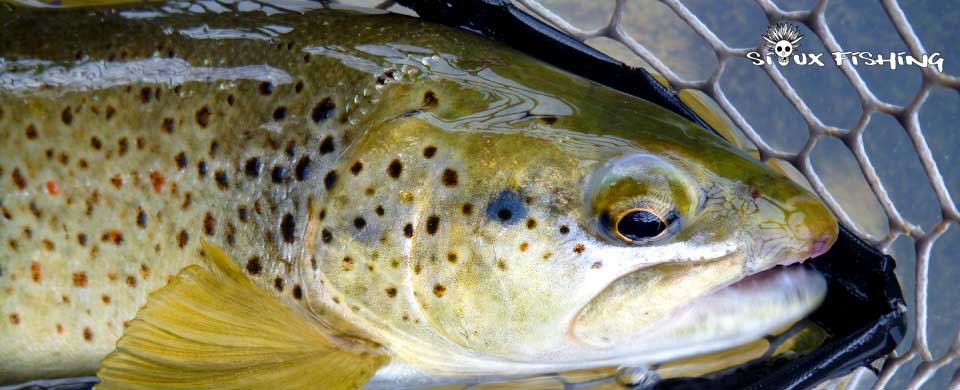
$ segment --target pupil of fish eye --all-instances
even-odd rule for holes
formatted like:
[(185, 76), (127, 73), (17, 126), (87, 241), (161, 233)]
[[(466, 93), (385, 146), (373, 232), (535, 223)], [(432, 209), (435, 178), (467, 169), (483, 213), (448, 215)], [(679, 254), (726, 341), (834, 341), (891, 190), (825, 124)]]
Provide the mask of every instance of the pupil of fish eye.
[(647, 239), (655, 237), (665, 230), (667, 226), (663, 220), (654, 213), (644, 210), (640, 210), (630, 212), (623, 216), (617, 224), (617, 230), (623, 236), (631, 240), (635, 241)]

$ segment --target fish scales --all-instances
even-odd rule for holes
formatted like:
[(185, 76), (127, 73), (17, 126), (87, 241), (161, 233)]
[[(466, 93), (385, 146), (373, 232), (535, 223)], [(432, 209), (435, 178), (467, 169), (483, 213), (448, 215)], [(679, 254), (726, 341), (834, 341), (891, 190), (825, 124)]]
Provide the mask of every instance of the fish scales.
[[(345, 214), (365, 212), (370, 230), (384, 230), (373, 209), (363, 210), (342, 199), (342, 211), (324, 201), (333, 174), (344, 178), (335, 184), (356, 196), (364, 192), (340, 158), (361, 133), (348, 122), (345, 107), (376, 79), (329, 58), (302, 52), (303, 47), (349, 43), (339, 31), (359, 16), (331, 15), (319, 20), (299, 19), (294, 33), (282, 40), (240, 40), (224, 42), (163, 33), (158, 23), (99, 12), (95, 28), (75, 28), (95, 17), (66, 13), (6, 15), (5, 31), (35, 30), (36, 39), (9, 33), (0, 45), (4, 58), (39, 58), (66, 64), (83, 61), (148, 59), (181, 60), (199, 66), (208, 62), (224, 68), (256, 62), (283, 69), (293, 76), (282, 80), (230, 80), (170, 82), (136, 82), (90, 91), (43, 90), (0, 94), (4, 181), (0, 185), (3, 221), (0, 231), (4, 244), (0, 283), (0, 310), (4, 315), (1, 377), (22, 379), (92, 373), (101, 357), (108, 353), (149, 292), (163, 285), (185, 265), (200, 261), (200, 238), (225, 246), (256, 281), (286, 300), (299, 300), (304, 291), (294, 275), (308, 221), (329, 214), (324, 226), (340, 234), (347, 225), (331, 225)], [(247, 14), (228, 22), (232, 27), (262, 25), (262, 14)], [(38, 366), (21, 360), (34, 351), (48, 351), (49, 360)], [(386, 163), (368, 160), (368, 175), (386, 177)], [(186, 27), (205, 20), (206, 16), (187, 16), (180, 22)], [(368, 257), (356, 256), (358, 272), (366, 266)], [(40, 36), (58, 36), (62, 41), (54, 46)], [(308, 38), (297, 35), (297, 31), (313, 31)], [(405, 177), (415, 173), (413, 165), (406, 167)]]
[[(574, 77), (475, 36), (401, 16), (325, 10), (304, 12), (175, 12), (158, 4), (134, 7), (47, 11), (1, 9), (0, 64), (0, 240), (0, 340), (0, 383), (94, 373), (151, 293), (168, 284), (188, 264), (210, 267), (201, 250), (202, 240), (220, 246), (256, 286), (323, 331), (373, 341), (391, 356), (388, 381), (420, 375), (461, 377), (528, 374), (611, 364), (628, 329), (657, 322), (680, 305), (778, 263), (790, 263), (824, 250), (836, 235), (835, 222), (816, 199), (706, 132), (657, 107)], [(657, 195), (627, 205), (667, 216), (667, 202), (691, 227), (669, 232), (678, 245), (642, 252), (604, 225), (619, 195), (638, 191)], [(612, 185), (596, 176), (633, 177), (644, 185)], [(774, 222), (755, 232), (758, 244), (742, 245), (760, 223), (750, 213)], [(642, 311), (623, 293), (648, 299)], [(624, 310), (623, 320), (612, 320), (608, 306)], [(770, 212), (756, 198), (777, 206)]]

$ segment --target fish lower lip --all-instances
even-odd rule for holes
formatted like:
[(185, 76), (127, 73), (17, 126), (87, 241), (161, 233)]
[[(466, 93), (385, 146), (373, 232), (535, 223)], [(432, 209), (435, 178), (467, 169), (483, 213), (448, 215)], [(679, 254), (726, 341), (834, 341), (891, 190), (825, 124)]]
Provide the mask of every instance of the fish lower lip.
[(579, 323), (575, 323), (573, 331), (583, 343), (602, 350), (605, 356), (627, 356), (629, 362), (640, 364), (660, 363), (714, 352), (744, 344), (762, 337), (799, 320), (813, 312), (823, 300), (826, 294), (826, 281), (820, 273), (801, 264), (788, 267), (775, 267), (748, 276), (693, 300), (651, 323), (621, 332), (608, 333), (605, 338), (584, 337), (587, 333), (578, 332)]
[[(694, 354), (699, 354), (713, 348), (721, 349), (747, 342), (803, 318), (819, 306), (826, 293), (826, 282), (821, 274), (799, 263), (786, 267), (778, 266), (749, 275), (738, 281), (697, 299), (668, 316), (651, 328), (656, 338), (680, 340)], [(695, 329), (699, 330), (697, 335), (684, 333)]]

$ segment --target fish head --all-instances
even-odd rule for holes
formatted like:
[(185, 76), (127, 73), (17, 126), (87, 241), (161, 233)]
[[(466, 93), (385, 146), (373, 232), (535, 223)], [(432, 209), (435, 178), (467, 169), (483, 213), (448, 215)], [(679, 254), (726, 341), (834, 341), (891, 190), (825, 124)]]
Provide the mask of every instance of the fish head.
[(604, 286), (571, 320), (568, 335), (583, 347), (583, 357), (631, 359), (642, 363), (659, 362), (708, 352), (745, 343), (796, 321), (816, 308), (825, 296), (825, 280), (815, 271), (798, 267), (782, 268), (825, 253), (837, 238), (837, 220), (819, 199), (799, 185), (750, 158), (721, 145), (707, 143), (688, 150), (677, 144), (651, 151), (628, 153), (599, 164), (584, 182), (584, 210), (579, 220), (583, 235), (596, 239), (604, 266), (611, 263), (617, 269), (593, 286)]
[[(351, 211), (336, 220), (347, 220), (378, 205), (359, 196), (369, 185), (378, 188), (370, 201), (389, 205), (382, 229), (375, 221), (356, 234), (383, 258), (397, 257), (400, 271), (388, 279), (359, 283), (372, 297), (367, 317), (375, 317), (386, 345), (405, 360), (435, 372), (490, 374), (541, 372), (614, 365), (649, 364), (716, 351), (748, 342), (796, 321), (813, 311), (825, 297), (826, 283), (817, 272), (800, 267), (782, 268), (825, 252), (836, 239), (838, 226), (832, 214), (815, 195), (714, 135), (654, 105), (553, 73), (548, 78), (518, 71), (505, 78), (477, 70), (470, 82), (423, 80), (415, 85), (398, 85), (381, 96), (392, 112), (370, 116), (390, 120), (366, 124), (370, 130), (342, 159), (375, 168), (340, 182), (328, 196), (352, 200), (337, 208)], [(376, 284), (385, 282), (397, 301), (380, 298)], [(395, 256), (382, 246), (402, 231)], [(358, 256), (337, 252), (327, 257)], [(536, 107), (525, 113), (515, 107)]]
[[(411, 204), (418, 214), (403, 256), (409, 260), (411, 299), (426, 325), (463, 350), (508, 361), (488, 372), (510, 371), (520, 362), (556, 369), (634, 363), (650, 363), (710, 352), (744, 343), (796, 321), (816, 308), (824, 296), (825, 282), (818, 273), (806, 269), (768, 270), (822, 254), (837, 238), (837, 222), (821, 201), (807, 190), (722, 142), (660, 143), (655, 148), (649, 139), (588, 134), (563, 128), (563, 121), (535, 124), (521, 132), (459, 132), (433, 125), (436, 119), (423, 115), (396, 120), (373, 138), (380, 149), (408, 142), (409, 153), (424, 161), (405, 165), (405, 174), (427, 178)], [(430, 160), (419, 157), (425, 141), (439, 150)], [(446, 183), (449, 172), (456, 172), (456, 183)], [(404, 189), (385, 188), (387, 193), (404, 193)]]

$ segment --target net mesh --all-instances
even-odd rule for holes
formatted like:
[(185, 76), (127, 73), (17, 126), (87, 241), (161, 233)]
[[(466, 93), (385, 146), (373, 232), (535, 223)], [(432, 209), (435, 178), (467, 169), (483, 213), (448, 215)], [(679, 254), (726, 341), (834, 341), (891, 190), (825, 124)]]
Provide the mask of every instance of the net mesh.
[[(842, 127), (828, 125), (818, 117), (776, 65), (765, 64), (761, 67), (773, 84), (802, 118), (809, 135), (799, 151), (789, 151), (775, 146), (762, 136), (725, 94), (720, 82), (730, 63), (752, 51), (766, 51), (764, 47), (732, 47), (719, 38), (700, 18), (679, 0), (659, 0), (710, 46), (716, 57), (716, 65), (705, 79), (690, 79), (679, 75), (651, 50), (625, 31), (623, 19), (628, 0), (613, 0), (614, 8), (609, 21), (598, 28), (581, 29), (536, 0), (513, 0), (517, 5), (579, 41), (586, 42), (601, 38), (614, 40), (644, 61), (677, 91), (698, 91), (711, 98), (750, 142), (755, 146), (761, 160), (778, 160), (789, 164), (799, 171), (845, 226), (884, 252), (889, 253), (894, 242), (903, 237), (911, 241), (916, 258), (911, 326), (914, 331), (909, 349), (891, 355), (882, 362), (873, 388), (905, 387), (920, 388), (942, 368), (949, 367), (960, 357), (960, 332), (946, 340), (950, 345), (941, 353), (933, 354), (928, 331), (931, 251), (934, 244), (951, 226), (960, 222), (960, 215), (922, 128), (919, 113), (934, 88), (940, 86), (960, 92), (960, 78), (929, 67), (921, 68), (922, 81), (918, 90), (905, 104), (894, 104), (877, 96), (855, 67), (846, 61), (839, 66), (841, 73), (860, 101), (861, 111), (852, 126)], [(936, 222), (926, 228), (906, 217), (896, 206), (890, 194), (889, 184), (883, 182), (866, 149), (863, 135), (873, 117), (885, 115), (893, 118), (908, 138), (939, 206), (940, 214)], [(863, 227), (848, 213), (818, 174), (811, 156), (816, 145), (831, 137), (840, 141), (853, 156), (863, 176), (887, 217), (888, 230), (879, 234)], [(843, 51), (825, 17), (828, 0), (818, 0), (807, 10), (784, 10), (770, 0), (754, 0), (769, 22), (789, 21), (806, 26), (830, 53)], [(881, 6), (911, 55), (918, 58), (927, 52), (900, 5), (895, 0), (882, 0)], [(960, 389), (960, 368), (947, 376), (946, 386), (951, 389)], [(860, 372), (853, 379), (867, 376)]]

